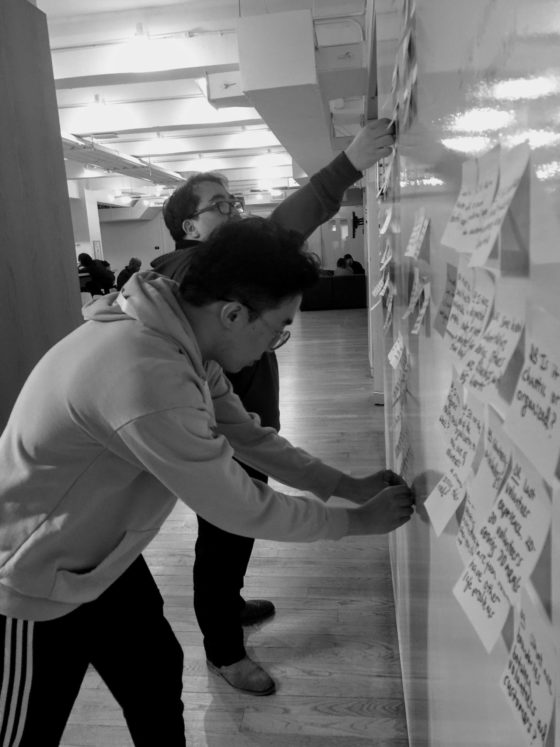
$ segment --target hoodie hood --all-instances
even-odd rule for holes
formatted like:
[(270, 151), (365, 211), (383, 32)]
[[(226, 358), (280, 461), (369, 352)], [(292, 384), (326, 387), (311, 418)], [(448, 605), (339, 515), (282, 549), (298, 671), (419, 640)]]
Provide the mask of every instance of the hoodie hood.
[(155, 271), (173, 279), (180, 283), (182, 279), (188, 271), (192, 255), (196, 248), (200, 246), (201, 242), (193, 240), (185, 240), (177, 243), (177, 247), (175, 251), (167, 253), (153, 260), (151, 264)]
[(191, 326), (177, 298), (177, 283), (152, 271), (134, 274), (120, 293), (111, 293), (87, 303), (82, 309), (83, 318), (87, 321), (110, 323), (129, 320), (137, 320), (145, 327), (172, 340), (186, 353), (202, 374), (203, 370), (202, 357)]

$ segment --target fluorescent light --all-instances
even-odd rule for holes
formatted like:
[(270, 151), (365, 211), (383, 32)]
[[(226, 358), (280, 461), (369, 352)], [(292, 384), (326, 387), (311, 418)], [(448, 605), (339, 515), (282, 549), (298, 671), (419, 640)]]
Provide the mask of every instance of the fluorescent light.
[(491, 147), (492, 142), (489, 138), (481, 136), (465, 136), (463, 137), (458, 137), (442, 139), (442, 145), (450, 150), (466, 154), (480, 154)]
[(504, 138), (504, 142), (509, 146), (513, 147), (527, 140), (532, 150), (554, 146), (560, 143), (560, 133), (550, 130), (536, 129), (522, 131), (518, 133), (510, 135)]
[(558, 94), (560, 91), (560, 77), (556, 74), (551, 74), (525, 78), (516, 78), (505, 80), (492, 84), (484, 84), (480, 86), (478, 93), (479, 97), (497, 100), (513, 101), (520, 100), (532, 100)]
[(539, 180), (544, 181), (554, 179), (560, 177), (560, 161), (554, 161), (546, 163), (539, 165), (536, 169), (536, 175)]
[(415, 177), (405, 178), (400, 181), (400, 185), (402, 188), (409, 187), (436, 187), (443, 186), (444, 182), (440, 179), (436, 177), (432, 176), (426, 176), (424, 177)]
[(514, 115), (510, 112), (498, 109), (486, 108), (475, 108), (461, 114), (457, 114), (453, 118), (449, 129), (454, 132), (477, 133), (502, 130), (512, 124), (514, 120)]

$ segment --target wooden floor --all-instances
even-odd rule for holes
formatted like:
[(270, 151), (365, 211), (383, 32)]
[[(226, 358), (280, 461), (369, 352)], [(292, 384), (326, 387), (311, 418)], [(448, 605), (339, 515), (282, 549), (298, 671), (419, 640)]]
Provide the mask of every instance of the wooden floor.
[[(188, 747), (366, 747), (404, 747), (408, 745), (405, 721), (386, 536), (306, 544), (275, 543), (257, 540), (246, 581), (246, 596), (273, 599), (278, 612), (271, 621), (248, 630), (247, 641), (248, 653), (264, 665), (279, 684), (277, 694), (262, 698), (241, 694), (207, 672), (201, 639), (192, 608), (191, 573), (196, 526), (193, 513), (179, 505), (145, 555), (166, 600), (167, 615), (185, 651), (184, 698)], [(291, 341), (279, 351), (282, 399), (282, 432), (286, 437), (337, 467), (358, 475), (383, 467), (383, 408), (374, 406), (367, 354), (366, 310), (302, 312), (296, 321)], [(89, 672), (63, 738), (64, 747), (128, 747), (132, 744), (120, 712), (96, 673)]]

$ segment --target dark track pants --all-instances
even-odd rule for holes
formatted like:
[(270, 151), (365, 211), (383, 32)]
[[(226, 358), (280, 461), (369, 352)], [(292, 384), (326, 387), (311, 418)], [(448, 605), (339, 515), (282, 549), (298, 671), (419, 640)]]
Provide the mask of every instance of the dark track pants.
[(51, 621), (35, 622), (0, 616), (0, 747), (53, 747), (58, 746), (89, 663), (96, 669), (122, 708), (135, 746), (140, 747), (185, 747), (182, 693), (183, 652), (163, 613), (163, 600), (143, 558), (139, 557), (123, 575), (95, 601), (83, 605), (72, 613)]
[[(207, 658), (216, 666), (225, 666), (240, 660), (246, 655), (243, 630), (239, 616), (245, 602), (241, 595), (245, 576), (255, 539), (236, 535), (220, 529), (198, 516), (198, 535), (195, 547), (195, 560), (193, 569), (194, 607), (198, 623), (204, 638), (204, 646)], [(245, 465), (241, 465), (252, 478), (267, 482), (267, 476)]]

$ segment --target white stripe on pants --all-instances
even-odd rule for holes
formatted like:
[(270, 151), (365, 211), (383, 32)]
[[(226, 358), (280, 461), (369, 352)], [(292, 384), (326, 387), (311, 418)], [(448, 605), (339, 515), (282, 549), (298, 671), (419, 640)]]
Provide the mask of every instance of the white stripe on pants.
[(7, 617), (3, 645), (3, 661), (0, 696), (0, 734), (4, 735), (2, 740), (1, 747), (19, 747), (26, 719), (32, 678), (33, 652), (33, 642), (34, 622)]

